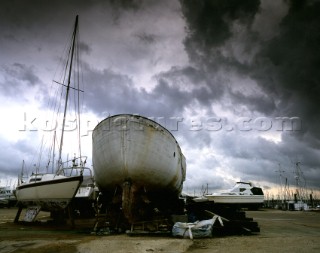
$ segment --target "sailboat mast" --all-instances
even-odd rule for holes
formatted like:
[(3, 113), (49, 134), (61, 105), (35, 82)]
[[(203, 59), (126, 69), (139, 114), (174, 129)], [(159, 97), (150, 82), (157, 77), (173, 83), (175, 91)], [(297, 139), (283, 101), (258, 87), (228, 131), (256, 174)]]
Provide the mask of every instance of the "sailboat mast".
[(53, 143), (52, 158), (52, 174), (54, 170), (55, 160), (55, 150), (56, 136), (56, 131), (54, 131)]
[(70, 87), (71, 75), (72, 69), (73, 59), (75, 44), (76, 37), (78, 24), (78, 14), (76, 17), (74, 29), (72, 39), (72, 44), (70, 60), (69, 71), (68, 76), (68, 80), (66, 94), (65, 102), (63, 119), (62, 128), (61, 138), (60, 142), (59, 155), (59, 170), (62, 163), (62, 157), (61, 159), (62, 154), (62, 150), (64, 134), (64, 130), (65, 126), (66, 116), (68, 101)]
[(23, 159), (22, 165), (21, 174), (20, 175), (20, 179), (18, 180), (18, 184), (19, 186), (22, 182), (23, 183), (24, 172), (25, 162)]

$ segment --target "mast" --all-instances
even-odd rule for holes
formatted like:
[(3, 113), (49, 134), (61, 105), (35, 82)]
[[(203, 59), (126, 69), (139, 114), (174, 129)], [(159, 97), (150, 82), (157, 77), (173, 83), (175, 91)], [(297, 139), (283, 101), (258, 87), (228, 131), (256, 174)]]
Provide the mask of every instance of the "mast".
[(25, 161), (23, 159), (22, 165), (21, 174), (20, 175), (20, 179), (18, 181), (18, 186), (23, 183), (24, 169), (25, 165)]
[(280, 201), (284, 200), (284, 193), (282, 187), (282, 174), (286, 171), (282, 170), (281, 169), (281, 165), (279, 162), (279, 169), (274, 172), (278, 172), (279, 174), (279, 178), (280, 188), (279, 192), (278, 197)]
[(55, 162), (55, 149), (56, 135), (56, 131), (54, 131), (53, 144), (52, 159), (52, 170), (51, 168), (52, 172), (53, 174)]
[[(296, 162), (295, 167), (294, 175), (296, 182), (296, 193), (297, 193), (299, 198), (301, 201), (307, 199), (306, 194), (307, 194), (306, 189), (306, 180), (300, 167), (300, 162)], [(302, 183), (301, 179), (302, 177), (304, 185), (300, 184)]]
[(72, 68), (74, 51), (78, 25), (78, 14), (76, 17), (73, 34), (72, 37), (72, 43), (71, 50), (70, 63), (69, 67), (68, 80), (66, 94), (64, 109), (61, 137), (59, 151), (59, 157), (58, 161), (59, 163), (58, 172), (61, 168), (62, 164), (62, 157), (61, 159), (62, 153), (62, 148), (63, 144), (64, 132), (66, 118), (66, 114), (67, 110), (69, 93), (70, 89), (70, 85)]

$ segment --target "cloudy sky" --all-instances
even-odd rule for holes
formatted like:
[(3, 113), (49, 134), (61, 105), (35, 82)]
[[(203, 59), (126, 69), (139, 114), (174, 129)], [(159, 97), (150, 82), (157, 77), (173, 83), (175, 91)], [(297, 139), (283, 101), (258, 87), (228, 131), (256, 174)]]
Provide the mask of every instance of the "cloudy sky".
[(282, 171), (282, 179), (287, 178), (291, 187), (295, 184), (293, 171), (296, 162), (300, 162), (300, 166), (309, 189), (320, 190), (320, 112), (319, 108), (320, 82), (320, 2), (315, 0), (252, 0), (248, 1), (226, 0), (167, 0), (75, 1), (5, 0), (0, 2), (0, 113), (1, 117), (0, 134), (0, 168), (1, 184), (12, 177), (16, 179), (24, 159), (30, 173), (36, 161), (46, 118), (48, 97), (61, 57), (70, 37), (75, 17), (79, 13), (82, 76), (83, 86), (83, 121), (85, 125), (82, 130), (83, 153), (91, 159), (91, 131), (98, 122), (110, 115), (125, 113), (139, 114), (153, 119), (168, 128), (177, 139), (187, 160), (187, 178), (183, 190), (191, 192), (207, 185), (212, 191), (231, 187), (238, 180), (250, 180), (266, 190), (279, 185), (280, 176), (278, 170)]

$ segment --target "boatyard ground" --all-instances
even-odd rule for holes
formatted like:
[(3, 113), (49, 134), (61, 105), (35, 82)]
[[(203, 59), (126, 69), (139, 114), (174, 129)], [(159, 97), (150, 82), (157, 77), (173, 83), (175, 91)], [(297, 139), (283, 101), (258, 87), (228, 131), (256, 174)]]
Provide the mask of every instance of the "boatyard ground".
[(140, 236), (131, 237), (124, 234), (118, 235), (101, 236), (89, 234), (94, 224), (94, 219), (88, 220), (76, 220), (75, 228), (71, 229), (70, 224), (61, 225), (53, 224), (44, 221), (49, 219), (48, 213), (42, 212), (37, 216), (42, 222), (30, 225), (26, 225), (21, 223), (15, 224), (13, 222), (17, 209), (13, 208), (8, 209), (4, 208), (0, 210), (0, 253), (18, 252), (21, 253), (38, 253), (42, 252), (49, 253), (88, 253), (93, 252), (100, 253), (139, 253), (144, 252), (148, 253), (165, 252), (177, 253), (184, 252), (200, 253), (225, 252), (231, 253), (235, 252), (239, 253), (244, 252), (280, 252), (284, 253), (289, 252), (297, 252), (301, 253), (320, 252), (320, 211), (285, 211), (269, 209), (265, 209), (258, 211), (246, 211), (246, 217), (252, 217), (259, 225), (262, 232), (252, 235), (215, 237), (207, 239), (197, 239), (193, 240), (168, 237), (162, 237)]

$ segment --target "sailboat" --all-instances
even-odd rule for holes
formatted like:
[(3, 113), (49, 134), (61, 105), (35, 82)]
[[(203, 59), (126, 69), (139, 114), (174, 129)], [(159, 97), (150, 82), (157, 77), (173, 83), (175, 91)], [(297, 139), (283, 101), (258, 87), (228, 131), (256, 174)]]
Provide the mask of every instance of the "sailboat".
[[(70, 47), (68, 53), (68, 59), (66, 62), (65, 70), (66, 76), (65, 80), (66, 84), (57, 82), (64, 90), (66, 87), (65, 100), (60, 104), (64, 104), (59, 152), (59, 158), (55, 165), (56, 166), (55, 171), (42, 173), (36, 172), (26, 179), (21, 176), (18, 186), (16, 188), (16, 196), (19, 207), (36, 207), (39, 212), (39, 210), (48, 211), (52, 213), (62, 211), (66, 209), (77, 193), (80, 186), (83, 181), (83, 171), (85, 167), (85, 160), (82, 158), (80, 150), (80, 157), (76, 157), (72, 159), (72, 164), (69, 165), (70, 161), (62, 162), (62, 152), (65, 128), (66, 128), (66, 119), (70, 89), (77, 91), (79, 94), (80, 89), (71, 86), (71, 80), (72, 70), (76, 53), (75, 48), (78, 30), (78, 16), (76, 16)], [(54, 150), (51, 157), (52, 159), (54, 165)]]
[(294, 200), (292, 200), (288, 201), (288, 209), (291, 210), (301, 211), (305, 211), (309, 210), (309, 207), (307, 203), (307, 197), (306, 180), (300, 167), (300, 162), (295, 162), (294, 177), (294, 178), (296, 182), (296, 187), (294, 195)]

